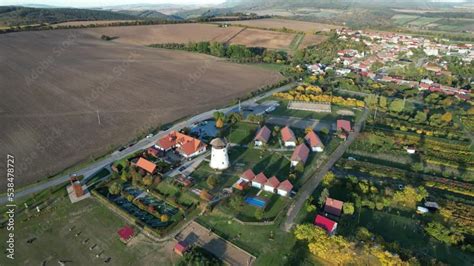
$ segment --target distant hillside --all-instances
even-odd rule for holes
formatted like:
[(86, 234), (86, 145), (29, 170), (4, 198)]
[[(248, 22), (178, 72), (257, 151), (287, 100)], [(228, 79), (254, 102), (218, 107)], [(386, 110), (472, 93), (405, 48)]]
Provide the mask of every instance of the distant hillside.
[(350, 0), (294, 0), (290, 1), (284, 0), (228, 0), (222, 5), (225, 7), (252, 8), (264, 9), (273, 8), (277, 9), (288, 8), (373, 8), (377, 7), (410, 8), (443, 7), (449, 7), (454, 5), (456, 3), (444, 3), (439, 1), (425, 0)]
[(34, 8), (14, 6), (0, 6), (0, 25), (6, 25), (10, 26), (25, 25), (48, 23), (55, 23), (82, 20), (133, 20), (138, 18), (132, 15), (107, 11), (92, 10), (86, 9), (62, 8)]
[(176, 20), (181, 20), (183, 19), (179, 16), (173, 15), (167, 15), (157, 11), (153, 10), (118, 10), (114, 12), (134, 16), (139, 18), (150, 19), (157, 19)]

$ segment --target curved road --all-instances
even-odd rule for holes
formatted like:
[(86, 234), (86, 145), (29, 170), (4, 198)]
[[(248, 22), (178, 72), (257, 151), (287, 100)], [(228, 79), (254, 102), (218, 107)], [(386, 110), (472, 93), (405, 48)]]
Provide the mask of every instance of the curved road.
[[(174, 125), (169, 129), (165, 131), (161, 131), (157, 134), (150, 138), (144, 138), (132, 146), (119, 152), (117, 151), (96, 162), (90, 164), (81, 169), (74, 172), (73, 174), (82, 175), (86, 178), (117, 160), (124, 158), (140, 150), (153, 146), (156, 141), (170, 132), (174, 130), (179, 130), (185, 127), (191, 126), (194, 123), (200, 122), (212, 118), (215, 111), (219, 111), (227, 113), (237, 108), (239, 104), (217, 110), (211, 110), (197, 115)], [(47, 189), (61, 184), (69, 180), (70, 174), (66, 174), (41, 183), (30, 186), (24, 189), (19, 189), (15, 191), (15, 199), (23, 198)], [(289, 89), (295, 85), (295, 83), (291, 83), (269, 91), (241, 103), (242, 104), (254, 104), (258, 101), (271, 95), (274, 93), (284, 91)], [(7, 203), (7, 198), (5, 194), (0, 196), (0, 204), (3, 205)]]
[(287, 217), (281, 225), (282, 229), (288, 232), (290, 231), (294, 224), (294, 221), (298, 213), (303, 206), (305, 202), (317, 187), (325, 175), (340, 158), (352, 143), (358, 135), (363, 125), (369, 114), (368, 109), (365, 109), (361, 117), (356, 122), (354, 126), (354, 131), (350, 133), (348, 139), (337, 148), (330, 156), (328, 161), (318, 169), (316, 174), (309, 179), (302, 187), (299, 191), (295, 200), (290, 206), (287, 213)]

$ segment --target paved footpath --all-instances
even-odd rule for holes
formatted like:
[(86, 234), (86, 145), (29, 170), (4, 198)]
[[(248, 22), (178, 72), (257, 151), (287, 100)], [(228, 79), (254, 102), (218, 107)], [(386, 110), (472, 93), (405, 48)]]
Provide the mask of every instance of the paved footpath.
[[(61, 184), (67, 182), (71, 174), (82, 175), (87, 178), (115, 161), (126, 157), (140, 150), (153, 146), (156, 141), (170, 132), (174, 130), (179, 130), (185, 127), (188, 127), (195, 123), (213, 118), (213, 112), (218, 111), (226, 113), (236, 110), (239, 106), (238, 104), (233, 106), (227, 107), (219, 110), (212, 110), (199, 114), (184, 121), (178, 123), (166, 131), (162, 131), (150, 138), (145, 138), (141, 140), (134, 145), (122, 151), (113, 153), (100, 160), (90, 164), (79, 170), (75, 171), (68, 171), (68, 173), (38, 184), (34, 184), (23, 189), (17, 189), (15, 193), (15, 199), (24, 198), (47, 189)], [(240, 103), (243, 105), (248, 104), (254, 104), (258, 101), (271, 95), (274, 93), (287, 90), (293, 87), (296, 83), (291, 83), (269, 91), (260, 95)], [(0, 198), (0, 205), (3, 205), (7, 203), (7, 198), (4, 193)]]
[(358, 135), (364, 123), (368, 116), (369, 112), (366, 108), (362, 115), (359, 119), (354, 126), (354, 131), (350, 133), (348, 139), (337, 148), (330, 156), (327, 162), (318, 169), (316, 174), (309, 179), (302, 187), (299, 191), (294, 202), (290, 206), (288, 210), (287, 215), (284, 221), (281, 225), (281, 228), (286, 231), (289, 232), (294, 225), (294, 221), (298, 213), (303, 206), (305, 202), (317, 187), (325, 175), (330, 170), (337, 160), (339, 160), (348, 148)]

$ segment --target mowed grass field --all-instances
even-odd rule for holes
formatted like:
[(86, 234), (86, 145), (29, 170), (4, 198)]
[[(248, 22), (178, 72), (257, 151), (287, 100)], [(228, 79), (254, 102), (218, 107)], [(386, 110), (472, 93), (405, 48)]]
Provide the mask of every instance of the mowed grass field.
[[(67, 197), (61, 197), (50, 205), (51, 210), (43, 209), (39, 214), (33, 209), (27, 214), (23, 213), (15, 217), (15, 261), (11, 261), (4, 256), (0, 257), (0, 265), (58, 265), (58, 260), (67, 261), (66, 265), (103, 265), (105, 259), (111, 257), (109, 265), (172, 265), (179, 258), (172, 253), (173, 242), (157, 243), (140, 234), (134, 239), (127, 246), (119, 240), (117, 230), (126, 225), (126, 221), (96, 201), (90, 198), (72, 205)], [(6, 235), (7, 231), (3, 228), (0, 232), (1, 239), (7, 239)], [(96, 258), (96, 254), (102, 253), (101, 258)], [(3, 240), (1, 246), (5, 250), (5, 244)], [(29, 244), (27, 240), (34, 240)], [(90, 247), (95, 245), (91, 251)]]
[(307, 33), (314, 33), (318, 31), (329, 31), (333, 29), (341, 28), (341, 26), (303, 21), (285, 19), (269, 18), (267, 19), (262, 19), (242, 21), (230, 21), (224, 23), (242, 25), (266, 29), (275, 29), (280, 30), (284, 28), (296, 31), (301, 31)]
[[(24, 185), (57, 173), (68, 167), (106, 153), (162, 124), (168, 123), (186, 116), (203, 112), (227, 104), (232, 100), (268, 84), (274, 83), (282, 77), (278, 72), (254, 66), (231, 63), (221, 59), (199, 54), (129, 45), (101, 40), (87, 29), (13, 33), (0, 35), (0, 49), (7, 52), (0, 57), (0, 84), (2, 94), (0, 101), (0, 150), (15, 155), (17, 177), (15, 181), (18, 186)], [(4, 185), (5, 180), (1, 180), (0, 185)], [(0, 170), (5, 171), (3, 163)]]

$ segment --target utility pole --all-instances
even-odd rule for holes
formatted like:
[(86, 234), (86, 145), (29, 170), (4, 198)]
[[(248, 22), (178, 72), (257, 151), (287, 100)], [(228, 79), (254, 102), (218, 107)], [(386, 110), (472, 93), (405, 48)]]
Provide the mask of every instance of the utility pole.
[(379, 99), (379, 95), (377, 95), (376, 101), (375, 105), (376, 103), (376, 106), (374, 114), (374, 121), (375, 121), (378, 109), (378, 105), (379, 107), (378, 103)]
[(100, 114), (99, 113), (99, 109), (96, 110), (96, 111), (99, 127), (101, 125)]

